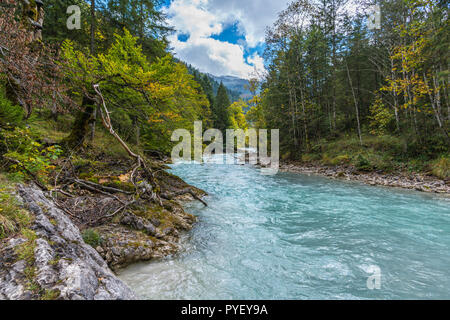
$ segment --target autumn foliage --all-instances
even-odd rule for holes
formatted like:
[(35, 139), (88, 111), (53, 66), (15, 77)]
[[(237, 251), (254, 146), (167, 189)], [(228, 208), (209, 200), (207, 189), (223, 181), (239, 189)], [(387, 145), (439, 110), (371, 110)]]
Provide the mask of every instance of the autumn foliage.
[(22, 18), (18, 8), (16, 0), (8, 0), (8, 2), (3, 2), (4, 6), (0, 12), (0, 80), (6, 83), (7, 94), (9, 99), (23, 107), (26, 117), (30, 116), (34, 108), (49, 108), (56, 112), (71, 105), (70, 100), (65, 94), (65, 88), (62, 84), (62, 79), (59, 65), (55, 62), (58, 58), (56, 53), (40, 41), (33, 41), (33, 28)]

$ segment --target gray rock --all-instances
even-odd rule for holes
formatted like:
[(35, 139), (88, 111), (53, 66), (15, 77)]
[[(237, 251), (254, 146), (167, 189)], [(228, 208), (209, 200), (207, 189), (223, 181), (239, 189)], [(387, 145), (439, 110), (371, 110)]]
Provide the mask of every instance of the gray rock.
[(131, 213), (126, 212), (121, 220), (121, 224), (131, 227), (136, 230), (140, 231), (144, 230), (147, 234), (151, 236), (155, 236), (157, 231), (155, 227), (152, 223), (145, 219), (137, 216)]
[(150, 222), (156, 227), (158, 227), (162, 224), (161, 223), (158, 219), (154, 218), (152, 218), (151, 220), (150, 218)]
[[(42, 289), (57, 293), (57, 299), (88, 300), (128, 300), (136, 298), (133, 292), (120, 280), (115, 276), (96, 250), (84, 243), (79, 230), (65, 214), (37, 188), (21, 186), (18, 191), (24, 206), (35, 215), (35, 221), (32, 227), (38, 237), (35, 241), (34, 260), (34, 265), (36, 272), (33, 281)], [(0, 299), (35, 299), (39, 297), (27, 289), (28, 280), (25, 274), (27, 263), (23, 261), (14, 261), (17, 259), (14, 248), (23, 243), (24, 239), (11, 239), (5, 247), (0, 250)]]
[(111, 250), (114, 255), (119, 256), (121, 255), (120, 249), (117, 247), (113, 247)]
[(150, 223), (149, 223), (145, 225), (145, 229), (147, 234), (151, 236), (154, 236), (156, 233), (156, 229), (154, 225)]

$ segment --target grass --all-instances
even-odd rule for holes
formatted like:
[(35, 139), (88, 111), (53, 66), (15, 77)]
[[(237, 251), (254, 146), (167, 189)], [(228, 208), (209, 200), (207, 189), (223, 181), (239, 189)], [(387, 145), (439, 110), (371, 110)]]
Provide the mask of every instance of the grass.
[(39, 284), (35, 281), (36, 273), (35, 260), (35, 256), (34, 252), (36, 247), (36, 241), (37, 237), (36, 233), (32, 230), (27, 228), (23, 228), (21, 232), (22, 237), (26, 239), (26, 241), (14, 248), (17, 256), (17, 261), (24, 260), (26, 265), (24, 272), (27, 282), (27, 289), (37, 294), (41, 291)]
[(32, 116), (28, 122), (28, 124), (33, 131), (37, 133), (40, 137), (44, 137), (50, 140), (55, 142), (59, 142), (69, 134), (67, 128), (70, 128), (74, 117), (67, 115), (63, 115), (65, 116), (60, 116), (58, 121), (55, 121), (47, 119), (39, 118), (36, 116)]
[(450, 156), (446, 155), (448, 156), (443, 156), (440, 158), (431, 163), (431, 168), (433, 175), (442, 179), (445, 179), (450, 178)]
[[(94, 140), (92, 144), (92, 149), (96, 155), (101, 153), (109, 157), (118, 158), (116, 159), (123, 158), (128, 158), (128, 155), (121, 145), (115, 139), (112, 135), (101, 128), (98, 127), (96, 131)], [(129, 145), (131, 149), (137, 149), (130, 145)]]
[(21, 232), (25, 228), (31, 225), (33, 221), (33, 216), (27, 211), (19, 206), (18, 202), (13, 193), (16, 186), (4, 175), (0, 173), (0, 240)]
[(400, 171), (430, 173), (439, 178), (445, 179), (449, 177), (450, 159), (448, 155), (438, 155), (434, 152), (416, 154), (415, 144), (408, 145), (403, 138), (394, 136), (363, 136), (363, 145), (361, 145), (358, 137), (345, 135), (331, 141), (322, 140), (312, 146), (311, 151), (302, 155), (302, 162), (309, 163), (318, 163), (329, 166), (347, 165), (351, 165), (361, 171), (380, 171), (388, 173)]
[(24, 260), (26, 264), (24, 271), (27, 283), (27, 289), (38, 295), (40, 300), (54, 300), (58, 298), (60, 294), (59, 290), (53, 290), (43, 289), (36, 281), (35, 253), (37, 234), (32, 230), (27, 228), (23, 228), (21, 232), (22, 237), (26, 239), (26, 241), (15, 248), (16, 255), (18, 260)]
[[(70, 129), (73, 124), (74, 118), (69, 115), (63, 115), (58, 117), (58, 121), (43, 118), (42, 116), (35, 115), (28, 121), (28, 125), (41, 137), (44, 137), (51, 141), (57, 143), (59, 142), (70, 134)], [(94, 140), (90, 148), (94, 152), (90, 152), (94, 155), (103, 153), (107, 156), (110, 156), (118, 158), (127, 158), (128, 155), (121, 145), (114, 139), (110, 133), (105, 131), (103, 127), (99, 124), (97, 124)], [(130, 148), (134, 151), (141, 151), (140, 149), (130, 144)]]
[(40, 300), (56, 300), (60, 295), (60, 291), (58, 290), (51, 290), (45, 289), (43, 294), (41, 295)]
[(36, 246), (35, 242), (37, 238), (36, 233), (32, 230), (27, 228), (23, 228), (21, 232), (22, 236), (26, 239), (26, 242), (22, 243), (22, 244), (15, 248), (17, 256), (18, 256), (18, 260), (25, 260), (29, 266), (34, 264), (34, 250)]

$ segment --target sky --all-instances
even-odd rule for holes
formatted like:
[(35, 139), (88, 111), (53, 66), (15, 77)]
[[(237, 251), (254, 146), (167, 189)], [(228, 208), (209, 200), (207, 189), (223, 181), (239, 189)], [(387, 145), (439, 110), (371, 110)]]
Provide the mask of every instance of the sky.
[(169, 37), (170, 44), (176, 57), (202, 71), (218, 76), (229, 75), (247, 79), (255, 75), (255, 69), (260, 73), (265, 70), (262, 56), (264, 49), (264, 40), (266, 27), (272, 25), (277, 18), (279, 12), (287, 7), (287, 0), (167, 0), (163, 10), (169, 15), (168, 23), (177, 31)]

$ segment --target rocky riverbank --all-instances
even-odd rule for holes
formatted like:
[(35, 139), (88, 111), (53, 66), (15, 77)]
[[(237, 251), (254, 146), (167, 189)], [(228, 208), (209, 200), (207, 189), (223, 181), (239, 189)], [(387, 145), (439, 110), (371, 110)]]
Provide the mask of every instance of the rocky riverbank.
[(128, 175), (123, 173), (120, 162), (116, 161), (114, 166), (106, 163), (88, 162), (73, 167), (74, 174), (85, 178), (81, 184), (68, 187), (66, 191), (56, 196), (56, 192), (45, 192), (35, 185), (18, 185), (15, 197), (32, 218), (32, 224), (18, 233), (0, 241), (0, 300), (7, 299), (16, 300), (61, 299), (74, 300), (83, 299), (87, 300), (104, 299), (108, 300), (135, 299), (135, 295), (112, 271), (137, 262), (161, 258), (176, 253), (179, 249), (179, 240), (182, 233), (191, 229), (196, 220), (194, 216), (184, 211), (180, 201), (199, 199), (205, 192), (187, 184), (181, 179), (166, 172), (167, 167), (162, 164), (153, 164), (154, 176), (158, 181), (158, 191), (162, 198), (158, 200), (136, 198), (129, 203), (127, 191)]
[(120, 280), (112, 273), (107, 264), (95, 250), (84, 242), (80, 231), (62, 210), (58, 208), (36, 187), (27, 187), (21, 186), (18, 191), (22, 203), (34, 216), (34, 222), (30, 231), (19, 236), (8, 240), (0, 249), (0, 299), (20, 300), (39, 299), (98, 300), (136, 299), (134, 293)]
[(396, 187), (415, 190), (425, 192), (444, 194), (450, 195), (450, 179), (444, 180), (431, 176), (415, 173), (397, 173), (393, 174), (374, 172), (361, 172), (350, 166), (342, 166), (330, 167), (313, 164), (306, 164), (291, 162), (280, 163), (280, 172), (287, 172), (309, 174), (315, 174), (334, 179), (339, 179), (351, 181), (357, 181), (365, 183), (369, 185), (375, 185), (391, 187)]

